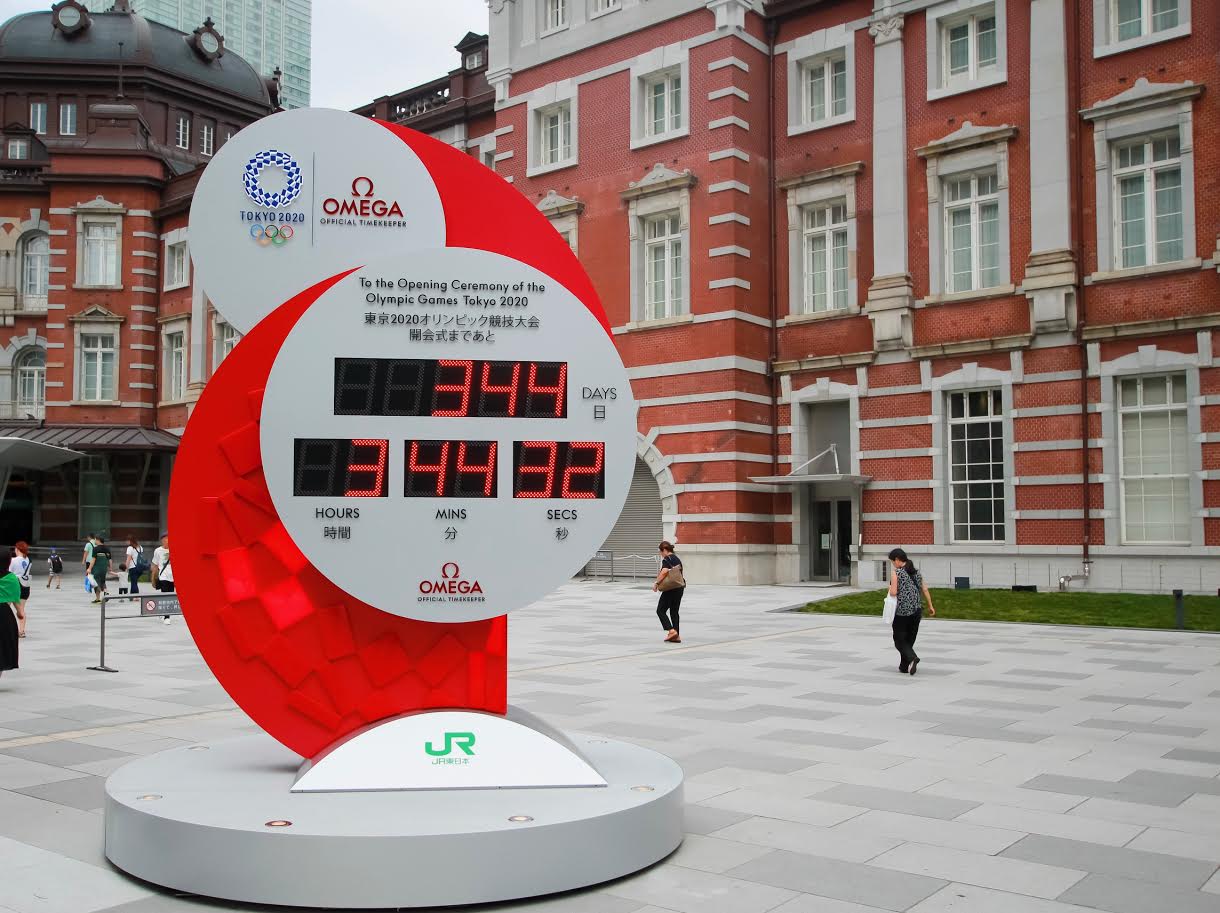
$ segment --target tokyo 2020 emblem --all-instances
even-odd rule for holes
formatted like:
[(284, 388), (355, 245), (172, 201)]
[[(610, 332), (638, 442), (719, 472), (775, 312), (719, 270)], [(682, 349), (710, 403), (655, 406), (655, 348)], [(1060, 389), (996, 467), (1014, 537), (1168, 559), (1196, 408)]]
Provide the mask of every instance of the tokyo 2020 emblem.
[[(242, 178), (245, 191), (252, 201), (261, 207), (282, 208), (291, 204), (301, 192), (303, 181), (301, 168), (291, 156), (284, 152), (272, 149), (259, 152), (249, 160), (245, 166)], [(279, 168), (283, 173), (287, 182), (281, 190), (269, 191), (262, 186), (259, 178), (267, 168)]]

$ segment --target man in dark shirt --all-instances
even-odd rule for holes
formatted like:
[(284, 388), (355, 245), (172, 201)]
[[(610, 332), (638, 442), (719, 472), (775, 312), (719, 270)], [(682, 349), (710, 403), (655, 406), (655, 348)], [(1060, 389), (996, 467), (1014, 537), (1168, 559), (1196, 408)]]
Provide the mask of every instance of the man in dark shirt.
[(106, 590), (106, 580), (111, 558), (111, 553), (102, 536), (96, 535), (93, 553), (87, 571), (94, 580), (94, 597), (93, 602), (100, 602)]

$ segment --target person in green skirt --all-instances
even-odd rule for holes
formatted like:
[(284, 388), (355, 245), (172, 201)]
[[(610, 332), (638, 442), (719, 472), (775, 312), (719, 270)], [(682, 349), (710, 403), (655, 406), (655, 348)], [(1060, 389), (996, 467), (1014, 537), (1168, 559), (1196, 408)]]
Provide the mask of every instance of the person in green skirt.
[(9, 571), (0, 576), (0, 602), (4, 607), (0, 609), (0, 676), (4, 671), (18, 669), (18, 626), (14, 608), (21, 600), (21, 585), (18, 577)]

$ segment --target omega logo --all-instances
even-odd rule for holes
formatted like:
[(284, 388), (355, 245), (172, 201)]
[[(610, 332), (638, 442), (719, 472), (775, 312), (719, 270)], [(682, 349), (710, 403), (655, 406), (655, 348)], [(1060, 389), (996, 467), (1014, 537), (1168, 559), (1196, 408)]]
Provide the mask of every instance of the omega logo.
[(375, 197), (375, 186), (373, 180), (366, 176), (358, 176), (351, 183), (351, 198), (342, 200), (333, 197), (325, 199), (322, 204), (323, 212), (329, 216), (389, 217), (403, 218), (403, 212), (398, 201), (388, 201)]
[(461, 579), (459, 565), (453, 562), (446, 562), (441, 569), (441, 580), (422, 580), (419, 585), (420, 593), (426, 595), (438, 594), (445, 595), (461, 595), (482, 594), (483, 590), (478, 580), (470, 581)]

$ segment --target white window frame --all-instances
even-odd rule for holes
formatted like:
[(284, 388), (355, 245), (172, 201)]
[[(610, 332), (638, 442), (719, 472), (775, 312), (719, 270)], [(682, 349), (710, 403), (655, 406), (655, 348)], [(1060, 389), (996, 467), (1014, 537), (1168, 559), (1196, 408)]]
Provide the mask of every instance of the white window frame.
[[(981, 211), (984, 206), (995, 206), (997, 223), (1000, 217), (998, 178), (995, 168), (987, 168), (948, 176), (942, 179), (942, 193), (944, 217), (943, 244), (945, 288), (948, 294), (985, 291), (1002, 286), (999, 277), (1001, 273), (999, 259), (1002, 255), (1001, 246), (998, 242), (999, 228), (997, 232), (995, 282), (984, 284), (982, 261)], [(954, 214), (963, 211), (969, 211), (971, 268), (968, 286), (957, 288), (953, 259), (954, 253), (952, 230)], [(949, 186), (969, 181), (970, 187), (970, 196), (954, 201), (949, 201)], [(979, 183), (985, 180), (989, 183), (988, 189), (981, 188)]]
[[(118, 325), (110, 322), (95, 326), (88, 324), (78, 325), (76, 335), (75, 401), (79, 403), (117, 403), (119, 399), (119, 388), (120, 337)], [(113, 388), (102, 389), (104, 373), (102, 368), (107, 352), (113, 357)], [(89, 396), (90, 381), (97, 381), (96, 396)], [(88, 365), (90, 353), (96, 355), (93, 370)], [(104, 345), (105, 336), (110, 338), (110, 345)]]
[[(18, 288), (18, 302), (23, 310), (46, 312), (50, 273), (50, 237), (48, 233), (40, 230), (26, 233), (19, 241)], [(36, 290), (31, 290), (30, 282), (31, 272), (31, 256), (41, 261), (41, 269), (38, 274), (41, 280)], [(29, 251), (32, 243), (40, 242), (44, 245), (44, 249), (33, 254)]]
[[(1178, 25), (1154, 32), (1146, 31), (1137, 37), (1122, 40), (1118, 38), (1117, 0), (1093, 0), (1093, 57), (1099, 58), (1191, 35), (1191, 14), (1192, 0), (1178, 0)], [(1151, 0), (1144, 0), (1144, 22), (1151, 26)]]
[[(946, 402), (944, 411), (947, 428), (946, 441), (946, 483), (948, 487), (948, 503), (947, 540), (953, 544), (1003, 544), (1008, 537), (1009, 485), (1007, 458), (1008, 447), (1006, 442), (1008, 433), (1003, 389), (990, 387), (949, 390), (944, 393)], [(969, 475), (969, 432), (965, 438), (965, 479), (955, 479), (956, 465), (953, 458), (954, 429), (982, 424), (999, 426), (1000, 460), (994, 459), (994, 446), (989, 447), (988, 466), (1000, 466), (1000, 478), (971, 479)], [(998, 485), (1001, 491), (1000, 506), (997, 519), (994, 497), (979, 499), (993, 502), (992, 520), (985, 523), (973, 524), (969, 517), (969, 506), (972, 502), (968, 491), (971, 485)], [(987, 393), (987, 415), (968, 416), (971, 394)], [(965, 538), (957, 536), (958, 516), (958, 505), (964, 501), (968, 516), (962, 521), (968, 528)], [(986, 525), (992, 528), (993, 537), (977, 539), (971, 537), (969, 526)], [(954, 397), (963, 397), (963, 417), (953, 417), (953, 401)], [(955, 496), (959, 488), (965, 488), (967, 497), (960, 499)], [(986, 437), (991, 446), (998, 440), (993, 434)]]
[(161, 331), (161, 366), (162, 370), (160, 390), (162, 404), (175, 403), (185, 400), (189, 378), (189, 325), (187, 319), (176, 319), (162, 324)]
[[(77, 286), (83, 288), (94, 288), (117, 289), (122, 287), (121, 267), (122, 263), (122, 219), (109, 216), (85, 216), (78, 219), (78, 277)], [(98, 275), (90, 275), (90, 248), (96, 243), (100, 243), (102, 248), (102, 273)], [(92, 230), (99, 227), (112, 229), (114, 234), (113, 239), (91, 237)], [(107, 247), (111, 248), (108, 254)]]
[[(46, 391), (46, 350), (40, 346), (33, 346), (20, 350), (13, 361), (13, 398), (17, 417), (22, 418), (28, 413), (39, 419), (45, 416)], [(39, 364), (29, 364), (36, 359), (40, 359)], [(33, 396), (28, 395), (32, 389)]]
[[(644, 268), (642, 297), (644, 304), (643, 321), (660, 321), (672, 319), (689, 311), (688, 267), (689, 253), (681, 226), (681, 210), (673, 209), (641, 217), (640, 232), (643, 240)], [(663, 266), (661, 283), (663, 296), (657, 298), (653, 270), (654, 256), (658, 251), (661, 255), (659, 261)]]
[(465, 55), (463, 65), (466, 70), (473, 70), (477, 69), (483, 65), (484, 53), (481, 49)]
[(213, 373), (241, 339), (241, 335), (233, 326), (217, 316), (213, 324), (213, 338), (214, 342), (213, 359)]
[[(527, 167), (527, 176), (532, 177), (577, 165), (579, 156), (579, 120), (578, 89), (574, 80), (566, 80), (559, 83), (553, 83), (531, 93), (527, 104), (529, 161)], [(546, 118), (554, 113), (567, 110), (569, 123), (569, 143), (565, 157), (562, 142), (562, 127), (560, 131), (560, 145), (557, 158), (553, 161), (544, 161), (544, 154), (547, 148), (543, 136)]]
[(164, 258), (165, 279), (163, 288), (167, 291), (185, 287), (190, 284), (190, 262), (189, 249), (185, 238), (166, 240)]
[[(629, 329), (690, 319), (691, 285), (691, 188), (695, 178), (688, 172), (680, 174), (666, 170), (659, 166), (653, 169), (659, 186), (650, 188), (646, 179), (627, 196), (629, 236), (630, 295), (631, 301)], [(678, 220), (677, 239), (682, 247), (677, 276), (682, 290), (681, 296), (669, 317), (655, 318), (649, 313), (647, 283), (648, 275), (646, 225), (649, 219), (675, 213)]]
[[(1005, 83), (1007, 79), (1007, 0), (948, 0), (942, 3), (929, 7), (926, 12), (927, 99), (932, 100)], [(977, 59), (977, 31), (973, 26), (970, 31), (970, 52), (971, 66), (966, 73), (949, 76), (948, 29), (965, 22), (974, 23), (989, 16), (995, 16), (996, 59), (994, 65), (979, 66)]]
[(650, 76), (642, 81), (641, 87), (643, 94), (644, 118), (644, 134), (651, 139), (667, 138), (678, 133), (687, 122), (683, 96), (685, 85), (680, 72), (672, 70)]
[(540, 35), (544, 36), (565, 30), (569, 27), (571, 19), (570, 0), (541, 0), (541, 9), (540, 20), (541, 26)]
[[(843, 316), (859, 313), (857, 265), (858, 247), (856, 188), (857, 175), (863, 170), (863, 163), (856, 162), (800, 176), (782, 183), (780, 189), (786, 192), (789, 242), (789, 316), (781, 319), (781, 323)], [(847, 236), (847, 275), (846, 306), (811, 312), (812, 290), (807, 287), (805, 213), (811, 209), (828, 207), (838, 205), (844, 208), (844, 226)]]
[(78, 110), (76, 102), (59, 102), (59, 136), (74, 136), (77, 134), (78, 124), (77, 114)]
[[(689, 52), (679, 43), (657, 48), (640, 55), (632, 64), (630, 74), (632, 88), (630, 101), (631, 117), (630, 148), (637, 149), (689, 135), (691, 118)], [(676, 125), (668, 114), (673, 95), (666, 92), (666, 128), (658, 133), (653, 128), (649, 94), (651, 87), (661, 81), (678, 80), (677, 97), (681, 116)]]
[(538, 112), (539, 146), (539, 165), (556, 167), (572, 158), (572, 127), (570, 106), (565, 103), (560, 103)]
[(30, 140), (26, 137), (9, 137), (6, 142), (6, 158), (13, 160), (28, 160), (30, 156), (31, 145)]
[[(845, 311), (851, 303), (851, 289), (852, 258), (850, 248), (846, 200), (840, 199), (800, 207), (802, 244), (803, 288), (804, 298), (801, 314), (819, 314)], [(823, 240), (823, 269), (815, 271), (813, 264), (813, 242)], [(840, 271), (834, 264), (835, 251), (841, 246), (836, 241), (841, 238), (845, 264), (840, 288), (838, 281)], [(824, 293), (819, 307), (815, 291), (816, 271), (822, 274)], [(823, 224), (816, 224), (820, 216)]]
[[(777, 47), (777, 52), (786, 52), (788, 85), (788, 117), (787, 134), (791, 136), (823, 129), (854, 121), (856, 116), (855, 57), (855, 31), (844, 24), (802, 36)], [(841, 114), (828, 113), (824, 118), (813, 120), (810, 112), (809, 77), (812, 70), (821, 67), (827, 71), (828, 77), (825, 86), (829, 112), (833, 91), (829, 76), (830, 63), (840, 58), (844, 62), (845, 88), (844, 110)]]
[[(1115, 378), (1115, 401), (1118, 413), (1116, 429), (1119, 484), (1118, 498), (1122, 544), (1145, 546), (1189, 546), (1192, 541), (1191, 529), (1194, 513), (1192, 505), (1191, 420), (1189, 409), (1189, 379), (1183, 371), (1162, 373), (1121, 376)], [(1184, 492), (1181, 506), (1184, 516), (1179, 524), (1175, 508), (1173, 526), (1184, 525), (1187, 531), (1185, 538), (1155, 539), (1135, 538), (1128, 527), (1128, 482), (1142, 482), (1168, 478), (1179, 482)], [(1166, 473), (1128, 475), (1125, 464), (1126, 450), (1125, 422), (1128, 417), (1149, 415), (1156, 413), (1176, 414), (1181, 416), (1181, 449), (1175, 447), (1172, 429), (1168, 431), (1169, 439), (1167, 448), (1172, 461), (1180, 462), (1180, 470)], [(1166, 403), (1146, 406), (1141, 402), (1133, 406), (1123, 405), (1123, 386), (1128, 383), (1136, 383), (1138, 397), (1142, 400), (1145, 384), (1165, 383)], [(1174, 380), (1181, 380), (1182, 397), (1180, 401), (1173, 399)]]
[(44, 101), (31, 101), (29, 107), (29, 127), (36, 135), (47, 135), (48, 102)]
[(200, 151), (203, 156), (213, 156), (215, 147), (215, 126), (207, 122), (202, 122), (200, 132)]
[[(1181, 257), (1161, 260), (1158, 254), (1159, 238), (1159, 222), (1162, 215), (1158, 207), (1156, 180), (1159, 174), (1176, 170), (1179, 177), (1179, 196), (1182, 192), (1182, 166), (1178, 131), (1172, 131), (1168, 134), (1152, 135), (1114, 142), (1111, 148), (1113, 176), (1112, 183), (1114, 222), (1113, 228), (1114, 262), (1120, 269), (1136, 269), (1180, 262), (1188, 258), (1184, 243), (1185, 237), (1184, 206), (1177, 214), (1182, 223), (1182, 236), (1177, 240), (1182, 246)], [(1142, 178), (1143, 186), (1144, 228), (1143, 263), (1128, 265), (1125, 260), (1122, 213), (1122, 184), (1124, 180), (1136, 176)], [(1121, 151), (1137, 146), (1142, 148), (1143, 162), (1138, 165), (1123, 167), (1121, 163)], [(1157, 142), (1166, 140), (1179, 143), (1179, 148), (1174, 155), (1158, 160), (1154, 159)]]
[[(1090, 283), (1197, 267), (1203, 262), (1197, 252), (1193, 131), (1193, 103), (1203, 88), (1190, 82), (1178, 84), (1153, 84), (1141, 77), (1131, 88), (1082, 112), (1084, 118), (1093, 124), (1097, 248), (1097, 271), (1085, 279)], [(1118, 255), (1117, 219), (1115, 167), (1117, 147), (1133, 140), (1167, 134), (1175, 131), (1178, 135), (1182, 206), (1182, 243), (1184, 259), (1163, 264), (1150, 264), (1144, 267), (1124, 268)]]
[(191, 120), (190, 116), (184, 113), (178, 113), (176, 121), (176, 130), (175, 139), (177, 148), (189, 151), (191, 148)]
[(622, 0), (590, 0), (590, 6), (588, 18), (592, 19), (598, 17), (620, 10), (622, 7)]

